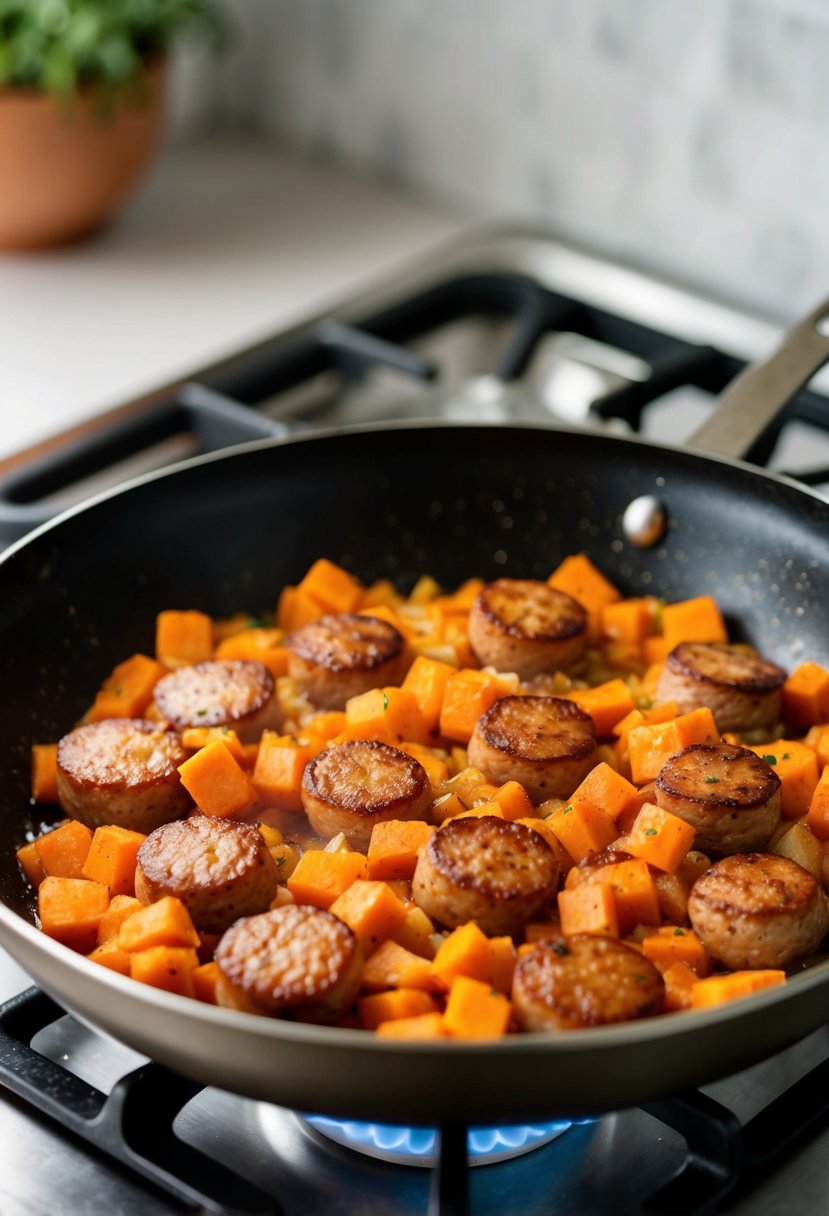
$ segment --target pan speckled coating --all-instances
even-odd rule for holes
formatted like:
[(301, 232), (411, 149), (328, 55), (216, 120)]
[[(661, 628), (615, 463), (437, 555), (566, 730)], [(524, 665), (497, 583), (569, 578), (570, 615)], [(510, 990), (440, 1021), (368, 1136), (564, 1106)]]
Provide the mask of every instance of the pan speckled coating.
[[(39, 820), (29, 801), (30, 745), (56, 739), (74, 724), (111, 668), (134, 651), (153, 653), (155, 613), (164, 608), (196, 608), (215, 615), (272, 609), (280, 586), (298, 581), (315, 558), (326, 555), (364, 578), (390, 577), (406, 590), (425, 571), (449, 588), (472, 576), (546, 578), (565, 555), (583, 550), (627, 594), (652, 594), (675, 600), (707, 592), (717, 597), (733, 636), (745, 638), (788, 670), (807, 658), (829, 665), (829, 505), (790, 482), (739, 464), (609, 436), (523, 427), (411, 425), (255, 445), (188, 463), (69, 513), (10, 550), (0, 562), (0, 738), (0, 941), (49, 994), (80, 1016), (185, 1075), (281, 1105), (355, 1117), (417, 1122), (474, 1118), (478, 1122), (597, 1112), (626, 1106), (712, 1080), (765, 1057), (821, 1025), (829, 1015), (829, 962), (776, 989), (718, 1009), (553, 1036), (516, 1035), (495, 1043), (392, 1043), (366, 1033), (292, 1024), (214, 1008), (139, 985), (75, 956), (38, 932), (13, 852)], [(655, 494), (666, 506), (670, 525), (662, 542), (647, 551), (625, 542), (620, 520), (627, 504), (641, 494)]]

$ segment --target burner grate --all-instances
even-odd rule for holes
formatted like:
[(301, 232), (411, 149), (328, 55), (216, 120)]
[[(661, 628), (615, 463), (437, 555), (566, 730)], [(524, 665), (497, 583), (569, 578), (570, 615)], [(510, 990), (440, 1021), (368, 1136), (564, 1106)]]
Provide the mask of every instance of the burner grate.
[[(527, 274), (497, 270), (446, 276), (375, 308), (318, 318), (194, 374), (189, 381), (165, 386), (0, 466), (0, 541), (10, 542), (49, 518), (59, 509), (157, 466), (258, 439), (305, 432), (315, 427), (415, 417), (523, 418), (544, 426), (576, 421), (589, 425), (611, 424), (641, 432), (649, 406), (683, 388), (715, 396), (745, 367), (744, 360), (705, 342), (692, 341), (553, 289)], [(829, 431), (829, 399), (809, 388), (800, 393), (748, 454), (753, 463), (768, 464), (784, 428), (793, 420), (822, 431)], [(825, 479), (823, 470), (804, 475), (813, 485)]]
[[(305, 1216), (294, 1189), (290, 1208), (178, 1136), (173, 1126), (178, 1116), (202, 1088), (158, 1065), (146, 1064), (123, 1077), (107, 1097), (30, 1046), (36, 1035), (65, 1015), (63, 1009), (35, 988), (0, 1006), (0, 1084), (61, 1125), (69, 1133), (111, 1158), (183, 1205), (220, 1216)], [(617, 1216), (700, 1216), (728, 1209), (728, 1203), (750, 1193), (755, 1185), (784, 1162), (826, 1123), (829, 1116), (829, 1055), (825, 1042), (821, 1060), (750, 1119), (742, 1123), (729, 1109), (700, 1091), (646, 1105), (645, 1114), (679, 1133), (687, 1146), (672, 1179), (628, 1210), (619, 1207)], [(468, 1128), (451, 1124), (414, 1137), (431, 1154), (432, 1166), (427, 1216), (466, 1216), (470, 1211), (470, 1172), (467, 1166)], [(528, 1152), (514, 1162), (483, 1167), (477, 1174), (518, 1169), (519, 1160), (539, 1160), (533, 1175), (542, 1189), (552, 1186), (564, 1159), (544, 1157), (542, 1139), (538, 1153)], [(548, 1144), (570, 1125), (559, 1123), (546, 1128), (548, 1151), (557, 1152), (557, 1146)], [(592, 1128), (575, 1128), (560, 1139), (565, 1147), (578, 1130), (592, 1133)], [(348, 1158), (341, 1158), (335, 1168), (348, 1178)], [(278, 1156), (280, 1136), (265, 1140)], [(581, 1137), (571, 1143), (577, 1156), (585, 1148)], [(398, 1171), (400, 1167), (377, 1162), (376, 1169)], [(658, 1134), (651, 1138), (651, 1149), (663, 1138)]]

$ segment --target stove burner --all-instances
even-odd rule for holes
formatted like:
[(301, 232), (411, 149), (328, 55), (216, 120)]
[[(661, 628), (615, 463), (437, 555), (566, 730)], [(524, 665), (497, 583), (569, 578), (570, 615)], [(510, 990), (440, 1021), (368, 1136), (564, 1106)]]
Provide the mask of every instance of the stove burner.
[[(322, 1136), (342, 1146), (382, 1161), (413, 1166), (432, 1167), (436, 1161), (437, 1132), (432, 1128), (410, 1127), (344, 1120), (312, 1115), (300, 1118), (303, 1125)], [(512, 1159), (546, 1145), (572, 1127), (571, 1121), (560, 1120), (553, 1122), (514, 1126), (468, 1128), (467, 1143), (469, 1164), (474, 1166), (492, 1164)], [(267, 1122), (267, 1109), (262, 1118)]]

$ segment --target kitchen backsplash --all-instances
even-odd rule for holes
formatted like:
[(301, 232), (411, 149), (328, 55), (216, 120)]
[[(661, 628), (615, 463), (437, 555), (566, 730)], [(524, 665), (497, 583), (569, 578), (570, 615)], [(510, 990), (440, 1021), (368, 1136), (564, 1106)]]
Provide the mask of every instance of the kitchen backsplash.
[(226, 110), (305, 149), (371, 170), (426, 195), (462, 204), (474, 215), (540, 220), (574, 240), (782, 318), (800, 312), (829, 292), (829, 3), (822, 0), (426, 0), (236, 0), (241, 34), (233, 60), (225, 69)]

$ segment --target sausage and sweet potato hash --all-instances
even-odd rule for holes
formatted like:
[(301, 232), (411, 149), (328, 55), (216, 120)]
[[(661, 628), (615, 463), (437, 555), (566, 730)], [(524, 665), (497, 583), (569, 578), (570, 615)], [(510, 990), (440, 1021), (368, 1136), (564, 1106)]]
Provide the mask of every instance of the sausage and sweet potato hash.
[(406, 598), (385, 580), (366, 588), (344, 569), (320, 558), (298, 585), (282, 590), (272, 624), (171, 608), (156, 619), (156, 654), (127, 656), (100, 688), (82, 722), (58, 742), (33, 747), (33, 800), (61, 806), (65, 819), (18, 850), (19, 865), (36, 889), (41, 930), (104, 967), (192, 998), (265, 1015), (356, 1027), (394, 1038), (494, 1037), (517, 1031), (556, 1032), (717, 1004), (782, 982), (816, 952), (829, 928), (829, 671), (809, 661), (788, 674), (746, 645), (730, 643), (717, 603), (707, 595), (667, 605), (649, 596), (624, 598), (583, 553), (566, 558), (548, 580), (470, 580), (448, 595), (425, 576)]

